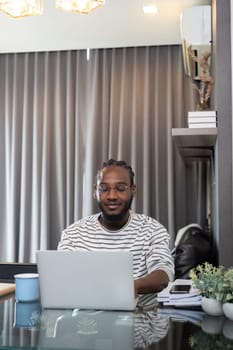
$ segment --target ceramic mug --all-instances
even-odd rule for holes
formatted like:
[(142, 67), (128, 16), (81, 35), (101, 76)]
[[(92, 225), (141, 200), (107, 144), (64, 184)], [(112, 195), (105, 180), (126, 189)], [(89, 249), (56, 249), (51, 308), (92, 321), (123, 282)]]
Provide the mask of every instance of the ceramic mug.
[(39, 299), (40, 298), (39, 285), (39, 277), (38, 273), (20, 273), (22, 274), (17, 274), (13, 277), (15, 277), (16, 290), (15, 293), (15, 297), (16, 301), (25, 302), (35, 301)]

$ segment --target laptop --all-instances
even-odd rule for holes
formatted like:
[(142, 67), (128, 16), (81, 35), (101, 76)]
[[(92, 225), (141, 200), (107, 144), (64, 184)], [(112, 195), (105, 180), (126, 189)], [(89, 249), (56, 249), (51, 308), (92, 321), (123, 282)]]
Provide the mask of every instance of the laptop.
[(133, 258), (132, 253), (123, 251), (67, 251), (48, 250), (44, 251), (37, 251), (36, 253), (39, 278), (41, 304), (43, 308), (60, 308), (65, 309), (69, 308), (105, 310), (133, 310), (135, 307), (134, 288), (133, 271)]

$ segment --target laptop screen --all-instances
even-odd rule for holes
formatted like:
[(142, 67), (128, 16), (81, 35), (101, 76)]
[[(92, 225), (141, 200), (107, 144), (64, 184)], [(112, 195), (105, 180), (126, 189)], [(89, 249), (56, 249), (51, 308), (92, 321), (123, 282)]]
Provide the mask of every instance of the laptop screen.
[(135, 307), (134, 292), (133, 269), (133, 258), (132, 253), (123, 251), (48, 251), (36, 251), (39, 277), (41, 300), (42, 307), (47, 308), (70, 308), (112, 310), (133, 310)]

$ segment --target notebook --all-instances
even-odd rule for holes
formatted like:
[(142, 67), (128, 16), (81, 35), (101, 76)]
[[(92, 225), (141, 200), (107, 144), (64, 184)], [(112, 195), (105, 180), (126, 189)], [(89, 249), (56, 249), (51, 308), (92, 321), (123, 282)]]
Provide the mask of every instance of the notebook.
[(132, 253), (123, 251), (62, 251), (49, 250), (36, 252), (40, 286), (41, 304), (43, 308), (73, 308), (86, 309), (109, 310), (133, 310), (135, 307), (133, 274), (133, 258)]

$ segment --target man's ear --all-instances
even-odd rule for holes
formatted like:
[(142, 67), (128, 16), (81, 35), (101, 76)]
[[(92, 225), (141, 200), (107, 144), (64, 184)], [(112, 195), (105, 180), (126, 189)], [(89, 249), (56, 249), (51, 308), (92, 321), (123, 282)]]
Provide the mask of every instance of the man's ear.
[(95, 185), (93, 185), (93, 198), (96, 199), (97, 199), (97, 186)]
[(135, 196), (136, 192), (136, 186), (134, 183), (131, 187), (131, 191), (133, 196)]

